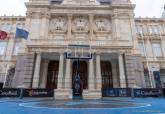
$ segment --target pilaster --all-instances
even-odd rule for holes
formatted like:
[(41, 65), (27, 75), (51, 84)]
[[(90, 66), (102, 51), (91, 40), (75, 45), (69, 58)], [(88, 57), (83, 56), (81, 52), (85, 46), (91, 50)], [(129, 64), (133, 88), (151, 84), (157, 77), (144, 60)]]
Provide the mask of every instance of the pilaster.
[(96, 57), (96, 83), (97, 81), (96, 85), (96, 89), (97, 89), (101, 90), (102, 86), (102, 82), (101, 71), (101, 65), (100, 61), (101, 63), (100, 58), (100, 54), (97, 54)]
[(43, 66), (42, 77), (40, 83), (40, 88), (46, 88), (47, 79), (47, 75), (48, 69), (49, 60), (44, 60), (43, 62)]
[(40, 70), (41, 58), (41, 53), (37, 53), (36, 61), (35, 66), (34, 76), (33, 79), (33, 83), (32, 87), (34, 88), (38, 88), (39, 86)]
[(72, 15), (70, 15), (72, 14), (68, 15), (68, 29), (67, 36), (67, 40), (71, 39), (72, 32), (71, 28), (72, 30), (72, 22), (71, 24), (72, 19)]
[(122, 88), (126, 88), (126, 80), (125, 76), (124, 63), (122, 54), (119, 54), (118, 59), (119, 63), (118, 61), (119, 65), (119, 69), (120, 79), (120, 87)]
[(60, 53), (60, 57), (59, 66), (58, 78), (57, 85), (57, 89), (62, 89), (63, 87), (63, 83), (62, 85), (63, 81), (63, 77), (64, 63), (64, 57), (63, 53)]

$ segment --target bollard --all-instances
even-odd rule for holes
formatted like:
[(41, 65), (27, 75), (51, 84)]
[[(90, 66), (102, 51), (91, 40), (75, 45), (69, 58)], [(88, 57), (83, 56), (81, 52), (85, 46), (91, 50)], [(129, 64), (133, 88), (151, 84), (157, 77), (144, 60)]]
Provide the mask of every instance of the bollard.
[(24, 89), (22, 88), (20, 88), (20, 92), (19, 99), (23, 99), (23, 93)]
[(134, 93), (134, 88), (131, 88), (131, 98), (134, 99), (135, 98)]
[(165, 88), (163, 88), (163, 95), (165, 99)]

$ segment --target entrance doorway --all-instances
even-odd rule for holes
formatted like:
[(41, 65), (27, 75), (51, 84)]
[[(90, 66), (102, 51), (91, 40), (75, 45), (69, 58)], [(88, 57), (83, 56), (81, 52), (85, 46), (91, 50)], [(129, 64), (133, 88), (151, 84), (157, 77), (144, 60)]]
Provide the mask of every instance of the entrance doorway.
[(113, 84), (112, 71), (112, 67), (110, 62), (108, 61), (101, 61), (101, 69), (102, 83), (102, 89), (104, 89), (113, 88)]
[(83, 89), (87, 89), (88, 87), (88, 66), (86, 61), (75, 61), (74, 60), (73, 65), (72, 69), (73, 67), (72, 74), (72, 86), (73, 94), (73, 98), (78, 97), (82, 98), (80, 97), (82, 97)]
[(50, 61), (48, 67), (47, 83), (46, 88), (49, 89), (57, 89), (57, 85), (58, 73), (59, 65), (59, 61)]

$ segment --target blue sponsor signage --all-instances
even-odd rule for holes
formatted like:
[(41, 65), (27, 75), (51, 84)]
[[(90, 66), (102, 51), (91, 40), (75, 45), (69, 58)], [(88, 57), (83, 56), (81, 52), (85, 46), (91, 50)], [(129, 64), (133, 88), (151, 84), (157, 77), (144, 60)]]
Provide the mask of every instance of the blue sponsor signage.
[(134, 96), (137, 97), (158, 97), (162, 95), (162, 90), (161, 89), (151, 88), (145, 88), (143, 89), (134, 89)]
[(0, 90), (0, 97), (18, 97), (20, 93), (19, 89), (8, 89), (4, 88)]
[(130, 89), (128, 88), (112, 88), (108, 89), (103, 89), (102, 91), (103, 97), (130, 97), (131, 95)]
[(14, 89), (2, 88), (4, 89), (0, 89), (0, 97), (20, 97), (21, 95), (21, 98), (26, 97), (53, 97), (54, 95), (54, 90), (40, 89)]

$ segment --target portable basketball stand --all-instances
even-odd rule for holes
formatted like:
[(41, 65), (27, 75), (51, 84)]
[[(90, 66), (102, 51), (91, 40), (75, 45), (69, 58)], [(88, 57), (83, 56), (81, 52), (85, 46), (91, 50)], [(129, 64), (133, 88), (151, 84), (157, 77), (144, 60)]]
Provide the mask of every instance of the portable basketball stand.
[[(80, 60), (87, 60), (92, 59), (91, 45), (83, 45), (73, 44), (69, 44), (67, 47), (67, 49), (65, 53), (66, 59), (72, 59), (77, 60), (76, 77), (77, 76), (79, 76), (79, 71), (78, 73), (79, 69)], [(82, 99), (82, 96), (77, 96), (79, 97), (75, 97), (72, 99)]]

